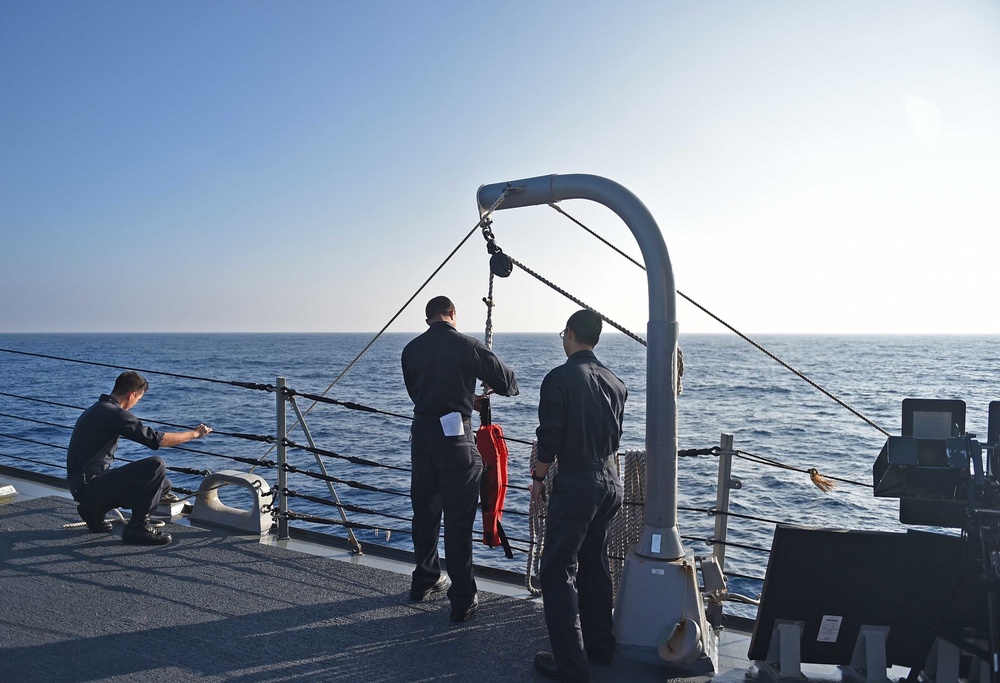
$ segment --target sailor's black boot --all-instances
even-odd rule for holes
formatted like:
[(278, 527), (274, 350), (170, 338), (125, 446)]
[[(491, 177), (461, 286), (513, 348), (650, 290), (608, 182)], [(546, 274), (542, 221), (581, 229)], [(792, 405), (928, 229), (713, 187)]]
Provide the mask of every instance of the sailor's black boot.
[(147, 519), (143, 519), (139, 524), (132, 520), (125, 526), (122, 537), (123, 542), (127, 544), (152, 545), (165, 545), (171, 543), (172, 539), (171, 534), (154, 529), (149, 523)]

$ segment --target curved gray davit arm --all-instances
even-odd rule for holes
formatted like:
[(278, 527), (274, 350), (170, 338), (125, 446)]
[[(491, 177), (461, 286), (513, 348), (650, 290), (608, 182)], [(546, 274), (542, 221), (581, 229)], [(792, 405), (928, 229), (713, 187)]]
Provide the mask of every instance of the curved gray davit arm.
[(482, 211), (488, 210), (505, 190), (510, 190), (498, 210), (553, 203), (567, 199), (588, 199), (604, 205), (616, 213), (631, 230), (640, 248), (646, 268), (649, 300), (649, 320), (647, 326), (646, 490), (645, 527), (633, 551), (642, 556), (662, 560), (678, 560), (686, 554), (676, 526), (677, 510), (677, 448), (676, 353), (678, 334), (676, 318), (676, 292), (670, 260), (661, 232), (649, 211), (631, 191), (610, 180), (595, 175), (572, 174), (544, 176), (480, 186), (476, 198)]

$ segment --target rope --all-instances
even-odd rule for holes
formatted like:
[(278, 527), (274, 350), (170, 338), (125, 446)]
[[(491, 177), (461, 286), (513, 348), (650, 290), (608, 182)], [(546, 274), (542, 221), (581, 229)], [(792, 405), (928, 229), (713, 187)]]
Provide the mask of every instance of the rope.
[(722, 543), (712, 538), (706, 539), (690, 539), (693, 540), (704, 540), (705, 543), (709, 545), (724, 545), (728, 547), (732, 547), (764, 553), (770, 553), (770, 549), (761, 547), (731, 542)]
[[(816, 483), (816, 479), (819, 475), (815, 468), (801, 468), (785, 464), (775, 460), (740, 450), (735, 450), (734, 454), (741, 458), (749, 461), (771, 466), (782, 469), (794, 471), (807, 474), (813, 479), (813, 483)], [(820, 479), (832, 480), (873, 489), (873, 485), (853, 480), (823, 475)]]
[[(557, 471), (558, 463), (553, 462), (547, 470), (544, 485), (544, 494), (538, 502), (531, 501), (529, 509), (529, 528), (530, 544), (527, 554), (525, 577), (525, 585), (530, 594), (536, 597), (542, 595), (540, 586), (535, 584), (534, 580), (539, 574), (541, 556), (544, 549), (544, 541), (546, 529), (546, 517), (548, 498), (551, 493), (552, 484)], [(532, 443), (532, 447), (529, 462), (530, 470), (534, 471), (537, 461), (537, 443)]]
[(78, 406), (30, 397), (17, 395), (4, 392), (0, 392), (0, 396), (4, 396), (24, 400), (60, 407), (75, 409), (81, 411), (86, 409)]
[[(275, 463), (272, 461), (265, 461), (229, 455), (219, 454), (201, 450), (188, 448), (183, 446), (174, 446), (177, 450), (233, 460), (245, 463), (268, 467), (274, 467)], [(57, 449), (64, 450), (66, 446), (39, 441), (4, 433), (0, 433), (0, 437), (4, 437), (25, 442)], [(126, 463), (131, 461), (121, 458), (115, 458)], [(67, 429), (72, 429), (62, 425), (52, 425), (63, 427)], [(176, 471), (176, 468), (167, 467), (168, 469)], [(65, 465), (58, 466), (65, 469)], [(16, 418), (19, 419), (29, 419), (27, 418)]]
[[(211, 474), (211, 470), (172, 466), (166, 466), (167, 471), (188, 475), (205, 477)], [(0, 456), (44, 466), (55, 469), (66, 470), (66, 465), (46, 462), (9, 454), (0, 454)], [(57, 449), (64, 450), (62, 446), (1, 433), (0, 437), (4, 437)], [(206, 453), (218, 457), (230, 458), (247, 462), (254, 462), (247, 459), (234, 456), (224, 456)], [(135, 462), (126, 458), (116, 457), (118, 461), (129, 464)], [(63, 528), (75, 528), (83, 524), (66, 524)], [(177, 487), (172, 488), (176, 491), (189, 492)], [(197, 494), (190, 492), (189, 498)], [(275, 463), (271, 462), (269, 466), (273, 467)], [(228, 484), (220, 484), (217, 488)]]
[[(13, 394), (0, 391), (0, 396), (2, 396), (82, 411), (87, 410), (84, 407)], [(273, 436), (236, 433), (227, 432), (222, 430), (212, 429), (213, 434), (257, 441), (275, 441)], [(67, 429), (74, 429), (71, 426), (41, 421), (36, 419), (0, 413), (0, 415), (14, 419), (22, 420)], [(148, 419), (143, 419), (143, 423), (172, 427), (189, 431), (190, 426)]]
[(6, 417), (12, 419), (20, 420), (34, 423), (49, 426), (65, 429), (72, 429), (71, 426), (39, 420), (37, 419), (18, 416), (5, 413), (0, 413), (0, 417)]
[[(357, 522), (346, 522), (342, 520), (336, 520), (313, 515), (298, 513), (289, 510), (284, 516), (289, 520), (300, 520), (318, 524), (337, 525), (352, 529), (363, 529), (372, 530), (376, 532), (384, 531), (388, 533), (394, 533), (411, 534), (413, 530), (382, 527), (374, 525)], [(529, 551), (515, 546), (510, 546), (515, 550), (524, 553)]]
[(285, 464), (283, 468), (286, 472), (295, 473), (299, 473), (309, 477), (326, 481), (343, 484), (353, 488), (373, 492), (383, 493), (403, 497), (409, 497), (408, 493), (390, 490), (350, 480), (346, 480), (328, 475), (324, 475), (308, 470), (301, 469), (291, 465)]
[(624, 252), (620, 249), (575, 218), (566, 212), (555, 204), (550, 203), (548, 206), (563, 215), (610, 248), (640, 268), (645, 271), (646, 269), (644, 265)]
[(179, 374), (155, 370), (136, 368), (125, 366), (73, 359), (43, 354), (0, 348), (0, 352), (9, 353), (81, 364), (125, 370), (131, 370), (143, 373), (207, 382), (223, 384), (245, 388), (250, 388), (263, 390), (270, 385), (258, 385), (249, 383), (215, 379), (196, 376)]
[[(411, 421), (414, 419), (412, 415), (406, 415), (382, 410), (356, 403), (347, 401), (342, 401), (319, 395), (301, 392), (292, 389), (286, 388), (285, 393), (290, 396), (301, 396), (312, 401), (337, 405), (345, 408), (395, 417)], [(502, 437), (507, 441), (529, 444), (532, 442), (512, 437), (506, 436)]]
[(527, 273), (561, 294), (578, 305), (591, 311), (600, 316), (603, 321), (611, 325), (631, 338), (645, 346), (648, 344), (643, 338), (625, 328), (569, 293), (515, 259), (511, 258), (512, 262)]
[(5, 453), (0, 453), (0, 457), (4, 457), (24, 462), (26, 462), (53, 468), (64, 468), (64, 465), (54, 464), (43, 461), (23, 457)]
[[(890, 433), (830, 392), (744, 334), (692, 299), (678, 289), (677, 294), (748, 343), (788, 370), (832, 400), (886, 436), (890, 436)], [(569, 219), (621, 255), (645, 271), (646, 267), (634, 259), (560, 208), (553, 204), (549, 204), (549, 206)]]
[[(325, 396), (346, 374), (402, 313), (438, 273), (484, 223), (489, 217), (502, 203), (512, 188), (507, 187), (501, 194), (496, 201), (486, 212), (477, 223), (431, 274), (406, 301), (399, 309), (366, 345), (339, 375), (328, 385), (321, 395)], [(319, 401), (315, 401), (302, 412), (307, 416)], [(297, 426), (300, 421), (296, 420), (290, 427), (289, 432)], [(271, 452), (277, 446), (272, 446), (265, 455)]]
[[(28, 443), (59, 449), (61, 450), (66, 447), (44, 442), (4, 433), (0, 433), (0, 437), (4, 437)], [(64, 470), (66, 466), (62, 466)]]
[(318, 524), (337, 525), (350, 529), (363, 529), (393, 533), (412, 534), (411, 530), (382, 527), (365, 523), (331, 519), (314, 515), (293, 512), (290, 510), (283, 515), (287, 520), (300, 520)]
[(731, 517), (764, 523), (775, 524), (782, 524), (787, 522), (781, 520), (777, 520), (765, 518), (739, 513), (718, 511), (714, 507), (704, 511), (708, 514), (714, 516), (720, 516)]
[(286, 488), (282, 491), (286, 496), (301, 498), (315, 503), (338, 508), (348, 512), (360, 514), (367, 514), (375, 516), (381, 516), (402, 521), (412, 522), (411, 518), (393, 514), (380, 512), (372, 509), (349, 504), (339, 503), (331, 500), (297, 492)]
[[(109, 519), (105, 518), (103, 521), (115, 523), (125, 524), (127, 520), (118, 508), (115, 508), (110, 511), (115, 513), (118, 517)], [(62, 528), (67, 529), (83, 528), (87, 526), (87, 522), (79, 521), (81, 522), (66, 523), (62, 525)], [(154, 525), (165, 526), (165, 524), (161, 522), (153, 522)]]
[(721, 324), (745, 341), (791, 372), (817, 390), (886, 436), (890, 436), (890, 433), (841, 399), (830, 392), (762, 346), (715, 315), (689, 297), (678, 291), (677, 294)]
[(334, 399), (320, 395), (301, 392), (286, 387), (284, 391), (287, 396), (299, 396), (314, 401), (314, 404), (319, 402), (341, 406), (348, 409), (390, 416), (409, 420), (413, 420), (412, 416), (382, 410), (353, 402)]
[(487, 349), (492, 349), (493, 335), (493, 326), (492, 315), (494, 304), (493, 291), (494, 293), (494, 284), (495, 276), (491, 269), (489, 276), (488, 294), (483, 300), (487, 307), (487, 314), (485, 327), (484, 342)]
[(645, 451), (641, 449), (628, 449), (616, 455), (618, 469), (622, 474), (621, 478), (624, 491), (624, 501), (631, 504), (624, 504), (612, 522), (609, 552), (621, 557), (610, 564), (614, 589), (617, 596), (620, 579), (628, 549), (638, 542), (645, 521), (644, 517), (646, 465), (645, 460)]
[(761, 577), (752, 576), (734, 572), (726, 571), (724, 573), (726, 576), (738, 578), (763, 582), (765, 578)]
[[(400, 521), (411, 522), (412, 518), (378, 511), (373, 509), (347, 504), (338, 503), (330, 500), (296, 492), (295, 490), (284, 489), (283, 492), (288, 496), (301, 498), (315, 503), (337, 508), (358, 514), (365, 514), (390, 518)], [(523, 542), (530, 542), (525, 539), (515, 538), (508, 539)], [(386, 531), (399, 531), (394, 529), (386, 529)], [(476, 529), (475, 532), (482, 534), (481, 530)]]
[(410, 468), (400, 466), (390, 465), (354, 456), (347, 456), (328, 450), (316, 447), (312, 447), (301, 445), (286, 439), (286, 446), (290, 448), (305, 450), (315, 454), (345, 460), (355, 464), (378, 467), (395, 470), (403, 472), (411, 472)]

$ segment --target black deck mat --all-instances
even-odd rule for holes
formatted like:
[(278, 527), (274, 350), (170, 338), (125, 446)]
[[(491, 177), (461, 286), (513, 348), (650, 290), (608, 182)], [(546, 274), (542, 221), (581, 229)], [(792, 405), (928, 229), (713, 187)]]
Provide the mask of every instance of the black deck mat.
[(0, 679), (7, 681), (408, 681), (435, 680), (464, 681), (532, 680), (533, 653), (548, 646), (539, 603), (480, 592), (480, 609), (473, 619), (461, 625), (449, 621), (449, 601), (408, 602), (409, 576), (305, 554), (186, 526), (167, 525), (175, 543), (155, 548), (122, 545), (119, 524), (113, 534), (92, 534), (83, 529), (64, 529), (62, 524), (79, 521), (73, 502), (62, 498), (39, 498), (0, 506)]

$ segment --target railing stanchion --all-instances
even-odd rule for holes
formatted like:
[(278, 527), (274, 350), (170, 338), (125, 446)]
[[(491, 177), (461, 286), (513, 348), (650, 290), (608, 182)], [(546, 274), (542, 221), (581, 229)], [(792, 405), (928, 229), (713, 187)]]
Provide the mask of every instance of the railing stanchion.
[(722, 433), (720, 440), (719, 467), (718, 473), (717, 494), (713, 552), (720, 570), (724, 571), (730, 497), (730, 492), (733, 481), (731, 477), (734, 437), (730, 434)]
[(278, 489), (276, 493), (278, 504), (278, 540), (289, 540), (287, 513), (288, 509), (287, 497), (285, 493), (287, 486), (287, 474), (285, 467), (287, 460), (286, 438), (287, 434), (285, 396), (286, 379), (282, 376), (277, 376), (276, 382), (277, 446), (277, 472)]

